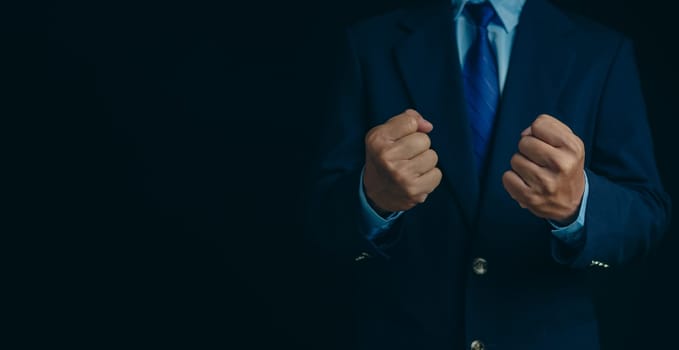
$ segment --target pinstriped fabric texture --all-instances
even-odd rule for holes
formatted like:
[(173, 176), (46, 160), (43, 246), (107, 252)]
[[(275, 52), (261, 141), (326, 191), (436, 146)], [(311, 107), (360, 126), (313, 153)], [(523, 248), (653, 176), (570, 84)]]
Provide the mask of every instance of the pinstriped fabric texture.
[(487, 25), (497, 16), (490, 2), (467, 3), (464, 9), (477, 26), (476, 36), (465, 58), (463, 72), (463, 82), (465, 99), (472, 132), (472, 144), (478, 172), (482, 172), (487, 157), (489, 142), (500, 97), (497, 62), (488, 37)]

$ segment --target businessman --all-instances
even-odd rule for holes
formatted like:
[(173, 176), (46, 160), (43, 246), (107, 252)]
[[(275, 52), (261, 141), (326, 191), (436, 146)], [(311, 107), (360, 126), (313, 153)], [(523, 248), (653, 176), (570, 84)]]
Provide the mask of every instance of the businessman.
[(586, 270), (599, 270), (623, 264), (648, 253), (668, 225), (670, 203), (657, 173), (652, 142), (630, 42), (619, 34), (587, 20), (562, 12), (544, 0), (452, 0), (420, 8), (403, 9), (357, 23), (347, 30), (334, 99), (329, 111), (308, 213), (309, 233), (319, 252), (351, 276), (351, 301), (354, 317), (351, 349), (599, 349), (597, 322), (585, 280)]

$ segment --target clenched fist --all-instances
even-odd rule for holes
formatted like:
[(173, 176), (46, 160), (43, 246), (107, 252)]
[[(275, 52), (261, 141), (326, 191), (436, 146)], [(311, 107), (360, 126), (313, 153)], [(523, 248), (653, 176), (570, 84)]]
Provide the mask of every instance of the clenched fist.
[(549, 219), (561, 224), (568, 224), (576, 219), (585, 188), (584, 162), (585, 152), (582, 140), (572, 132), (570, 128), (552, 116), (542, 114), (530, 126), (521, 133), (521, 138), (518, 145), (518, 152), (512, 158), (510, 162), (512, 170), (505, 172), (502, 179), (505, 188), (512, 198), (517, 201), (522, 208), (526, 208), (538, 217)]
[(404, 211), (424, 202), (429, 194), (439, 185), (442, 178), (442, 173), (437, 167), (438, 157), (435, 151), (430, 148), (431, 144), (428, 134), (433, 128), (432, 124), (424, 119), (418, 112), (410, 109), (390, 119), (385, 123), (375, 127), (368, 132), (365, 138), (366, 154), (366, 162), (364, 172), (364, 187), (365, 193), (375, 210), (383, 214), (387, 212)]

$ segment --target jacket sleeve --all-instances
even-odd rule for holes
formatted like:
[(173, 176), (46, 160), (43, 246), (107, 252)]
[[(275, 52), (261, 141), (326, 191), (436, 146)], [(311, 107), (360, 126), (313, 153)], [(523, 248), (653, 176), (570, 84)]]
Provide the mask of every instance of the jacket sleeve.
[[(341, 48), (337, 57), (337, 69), (331, 78), (332, 87), (329, 91), (326, 109), (322, 114), (323, 121), (309, 187), (304, 214), (305, 234), (310, 248), (323, 258), (341, 264), (358, 262), (370, 258), (388, 257), (386, 252), (390, 239), (370, 240), (367, 232), (362, 232), (362, 210), (359, 192), (361, 173), (365, 160), (364, 137), (369, 128), (366, 116), (366, 108), (361, 69), (357, 55), (351, 41), (351, 36), (348, 31), (343, 37)], [(397, 231), (400, 226), (397, 219), (388, 231)], [(392, 237), (390, 233), (383, 237)]]
[(585, 238), (581, 247), (575, 250), (564, 247), (556, 240), (552, 241), (555, 260), (578, 268), (597, 266), (607, 267), (625, 263), (633, 259), (646, 255), (662, 236), (669, 223), (670, 211), (670, 200), (661, 183), (654, 156), (652, 139), (631, 44), (623, 38), (612, 64), (601, 96), (592, 145), (587, 155), (588, 159), (586, 171), (590, 187), (584, 230)]

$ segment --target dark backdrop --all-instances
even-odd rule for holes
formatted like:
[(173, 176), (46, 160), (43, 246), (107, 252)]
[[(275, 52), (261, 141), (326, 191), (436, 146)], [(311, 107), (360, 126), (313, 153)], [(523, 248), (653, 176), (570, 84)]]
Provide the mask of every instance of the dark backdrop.
[[(319, 2), (299, 1), (213, 4), (199, 1), (62, 3), (17, 7), (2, 11), (3, 79), (3, 116), (8, 196), (6, 244), (11, 290), (12, 321), (26, 342), (64, 343), (83, 346), (185, 344), (247, 349), (268, 346), (303, 349), (334, 348), (323, 340), (339, 338), (350, 319), (342, 300), (343, 288), (331, 267), (316, 264), (301, 237), (300, 210), (321, 116), (322, 101), (329, 86), (337, 33), (344, 25), (413, 1), (365, 1)], [(646, 260), (591, 276), (602, 323), (602, 339), (606, 349), (634, 349), (672, 346), (679, 304), (673, 251), (679, 248), (675, 224), (659, 247)], [(589, 0), (558, 0), (556, 4), (609, 25), (634, 39), (661, 172), (668, 192), (677, 199), (674, 137), (678, 53), (671, 11), (635, 1)]]

